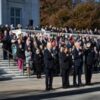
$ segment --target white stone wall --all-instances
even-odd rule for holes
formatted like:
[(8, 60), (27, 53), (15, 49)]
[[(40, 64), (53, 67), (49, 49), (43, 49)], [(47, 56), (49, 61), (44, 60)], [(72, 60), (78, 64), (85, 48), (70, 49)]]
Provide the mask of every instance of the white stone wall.
[[(0, 19), (0, 22), (4, 24), (10, 24), (10, 9), (11, 7), (15, 7), (22, 8), (22, 22), (23, 26), (29, 25), (28, 24), (30, 19), (33, 19), (34, 21), (34, 25), (36, 26), (40, 24), (40, 7), (39, 0), (1, 0), (0, 1), (0, 5), (1, 3), (0, 8), (1, 9), (1, 4), (3, 7), (3, 9), (1, 10), (0, 11), (0, 15), (2, 11), (2, 16)], [(2, 1), (2, 3), (1, 2)]]
[[(38, 26), (39, 24), (40, 26), (40, 0), (32, 0), (32, 17), (34, 21), (34, 24)], [(37, 5), (38, 5), (38, 6), (37, 7)]]
[(0, 0), (0, 26), (2, 23), (2, 0)]

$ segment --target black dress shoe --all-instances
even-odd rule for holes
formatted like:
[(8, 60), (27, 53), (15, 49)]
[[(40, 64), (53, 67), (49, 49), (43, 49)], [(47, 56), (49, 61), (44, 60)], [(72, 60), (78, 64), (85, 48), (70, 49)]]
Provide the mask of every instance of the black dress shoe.
[(53, 88), (51, 87), (48, 88), (51, 90), (53, 90)]
[(65, 89), (69, 87), (68, 86), (64, 86), (61, 88)]
[(90, 83), (86, 83), (86, 85), (93, 85)]
[(50, 91), (50, 88), (47, 88), (44, 90), (49, 91)]
[(82, 83), (79, 83), (78, 86), (82, 86)]
[(76, 87), (79, 85), (77, 84), (72, 85), (75, 87)]

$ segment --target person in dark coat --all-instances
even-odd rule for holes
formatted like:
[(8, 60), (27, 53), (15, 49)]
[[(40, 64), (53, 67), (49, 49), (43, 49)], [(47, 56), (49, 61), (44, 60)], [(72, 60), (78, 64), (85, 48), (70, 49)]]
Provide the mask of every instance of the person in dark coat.
[(42, 66), (42, 62), (43, 64), (42, 59), (42, 54), (41, 54), (39, 49), (36, 49), (36, 51), (34, 57), (34, 62), (36, 69), (37, 78), (41, 78)]
[(10, 45), (9, 45), (11, 41), (10, 42), (10, 37), (8, 32), (5, 30), (4, 33), (4, 37), (2, 41), (3, 45), (2, 47), (3, 49), (3, 58), (4, 60), (9, 58), (8, 57), (7, 51), (9, 51), (10, 47)]
[[(78, 86), (82, 85), (81, 79), (82, 69), (82, 59), (83, 61), (82, 57), (83, 53), (80, 46), (79, 42), (76, 42), (75, 45), (75, 47), (73, 51), (74, 67), (73, 80), (74, 87), (75, 86), (79, 85)], [(78, 74), (78, 82), (77, 84), (76, 77)]]
[(69, 86), (69, 71), (70, 73), (71, 62), (72, 58), (69, 52), (67, 46), (64, 50), (64, 52), (62, 52), (62, 60), (61, 58), (62, 66), (62, 87), (64, 88), (68, 88)]
[(58, 48), (55, 46), (53, 46), (52, 52), (54, 56), (54, 60), (55, 70), (54, 69), (55, 73), (54, 71), (55, 76), (59, 75), (60, 71), (59, 62), (58, 52)]
[(44, 51), (44, 60), (45, 68), (45, 72), (46, 78), (45, 76), (46, 86), (46, 90), (51, 90), (52, 88), (53, 79), (54, 65), (54, 60), (52, 51), (52, 47), (50, 42), (48, 42), (47, 45), (47, 47)]
[(19, 39), (18, 38), (17, 51), (16, 55), (17, 57), (18, 65), (18, 69), (22, 74), (23, 68), (23, 66), (25, 57), (25, 53), (23, 45), (21, 40)]
[(63, 65), (62, 60), (63, 56), (64, 48), (62, 45), (60, 48), (59, 55), (59, 60), (60, 70), (60, 74), (62, 77), (62, 69)]
[(95, 59), (95, 55), (94, 46), (93, 48), (90, 42), (89, 41), (86, 45), (85, 54), (85, 75), (86, 85), (90, 85), (91, 83), (92, 76), (93, 64)]

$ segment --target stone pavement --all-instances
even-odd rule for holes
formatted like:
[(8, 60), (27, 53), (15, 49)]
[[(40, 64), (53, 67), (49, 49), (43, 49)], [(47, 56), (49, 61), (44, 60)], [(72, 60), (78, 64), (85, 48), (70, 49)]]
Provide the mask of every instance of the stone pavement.
[[(50, 91), (46, 92), (48, 91), (45, 91), (45, 82), (44, 75), (42, 79), (37, 79), (32, 77), (30, 78), (16, 79), (10, 80), (0, 81), (0, 100), (9, 98), (11, 99), (11, 98), (15, 98), (24, 96), (27, 97), (25, 96), (36, 95), (44, 94), (53, 93), (71, 91), (72, 94), (72, 91), (79, 90), (81, 89), (85, 91), (86, 93), (90, 88), (92, 92), (93, 90), (94, 92), (94, 89), (91, 88), (95, 88), (96, 91), (100, 91), (100, 73), (98, 74), (94, 74), (92, 80), (93, 85), (89, 86), (76, 87), (72, 87), (67, 89), (62, 89), (61, 86), (62, 86), (61, 81), (61, 77), (54, 77), (53, 86), (54, 90)], [(85, 83), (84, 76), (83, 74), (82, 78), (83, 84)], [(72, 77), (70, 77), (70, 83), (72, 86)], [(11, 100), (15, 100), (13, 99)], [(85, 89), (87, 90), (84, 90)]]

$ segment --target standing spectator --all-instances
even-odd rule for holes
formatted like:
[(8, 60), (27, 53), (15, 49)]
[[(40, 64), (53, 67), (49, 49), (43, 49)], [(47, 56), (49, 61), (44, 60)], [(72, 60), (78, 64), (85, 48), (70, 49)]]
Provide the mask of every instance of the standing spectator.
[(16, 42), (17, 44), (17, 38), (15, 34), (14, 34), (11, 41), (12, 45), (11, 46), (13, 58), (15, 61), (16, 57), (17, 47)]
[(62, 60), (63, 56), (64, 48), (62, 45), (60, 48), (59, 55), (59, 59), (60, 71), (61, 77), (62, 75), (62, 69), (63, 65)]
[(4, 32), (4, 36), (2, 41), (3, 43), (3, 58), (4, 60), (8, 59), (7, 51), (10, 49), (9, 45), (10, 41), (10, 37), (8, 32), (5, 30)]
[(63, 56), (61, 60), (62, 64), (62, 87), (64, 88), (68, 88), (69, 86), (69, 73), (70, 69), (71, 65), (70, 67), (71, 63), (71, 59), (72, 61), (70, 53), (68, 50), (69, 49), (65, 47), (64, 52), (62, 52), (62, 56)]
[(55, 70), (54, 74), (57, 75), (60, 73), (59, 60), (58, 55), (59, 57), (58, 53), (58, 49), (56, 45), (52, 45), (52, 52), (54, 56), (54, 63), (55, 67), (53, 68), (55, 68), (54, 72)]
[(34, 57), (34, 61), (36, 69), (37, 78), (41, 78), (42, 66), (42, 62), (43, 64), (42, 60), (42, 56), (41, 53), (39, 49), (37, 49), (35, 54)]
[(94, 48), (91, 43), (92, 42), (88, 42), (86, 45), (85, 52), (85, 75), (86, 85), (90, 85), (91, 84), (92, 74), (93, 66), (95, 57), (94, 59), (95, 55), (95, 53)]
[[(73, 82), (74, 86), (78, 86), (76, 85), (80, 86), (82, 84), (81, 80), (82, 68), (82, 52), (79, 42), (76, 42), (75, 45), (75, 47), (73, 51), (74, 65), (74, 69)], [(78, 75), (78, 85), (76, 81), (76, 76)]]
[(21, 73), (23, 71), (23, 67), (25, 55), (23, 45), (20, 39), (18, 39), (17, 54), (18, 64), (18, 68)]
[(45, 70), (46, 78), (45, 76), (46, 80), (45, 78), (46, 82), (46, 90), (51, 90), (52, 88), (53, 79), (54, 65), (54, 61), (53, 56), (51, 43), (49, 41), (47, 44), (47, 49), (45, 49), (44, 54), (44, 58)]
[(31, 65), (32, 55), (31, 48), (29, 47), (28, 46), (25, 52), (25, 54), (26, 66), (28, 75), (30, 78), (30, 76), (31, 72), (30, 74), (31, 69)]

